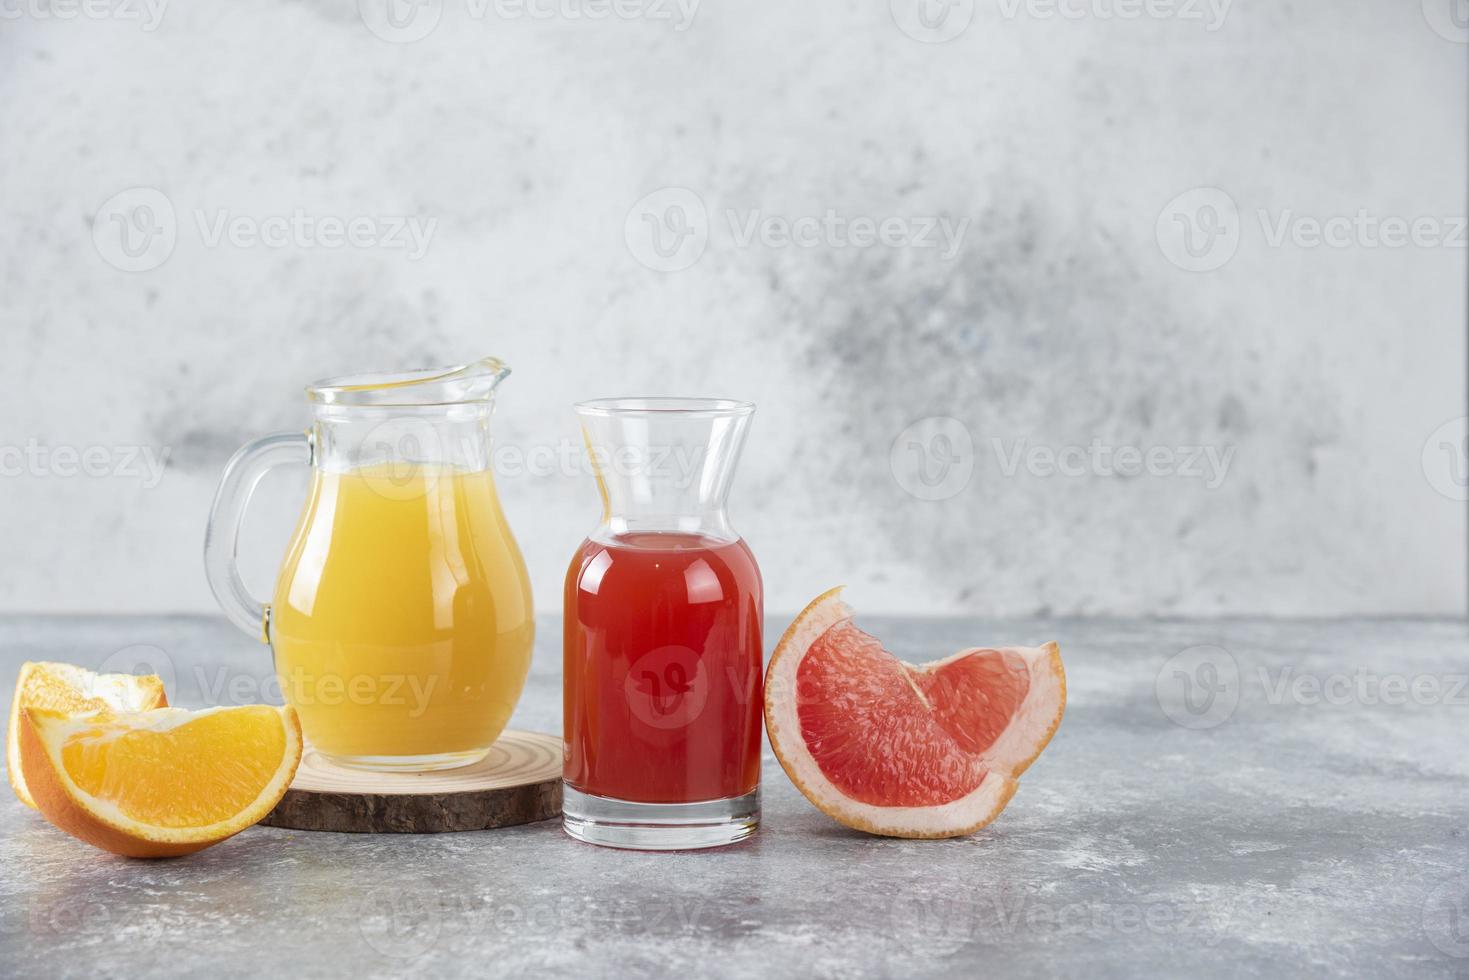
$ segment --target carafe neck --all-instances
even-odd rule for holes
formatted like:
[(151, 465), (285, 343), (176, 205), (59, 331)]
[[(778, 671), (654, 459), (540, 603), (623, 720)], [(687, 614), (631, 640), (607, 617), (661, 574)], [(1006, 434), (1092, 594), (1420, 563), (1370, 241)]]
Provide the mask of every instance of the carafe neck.
[(603, 399), (576, 405), (603, 506), (603, 521), (594, 536), (609, 537), (645, 533), (679, 533), (730, 541), (738, 536), (727, 517), (726, 502), (753, 407), (749, 403), (712, 399), (643, 399)]

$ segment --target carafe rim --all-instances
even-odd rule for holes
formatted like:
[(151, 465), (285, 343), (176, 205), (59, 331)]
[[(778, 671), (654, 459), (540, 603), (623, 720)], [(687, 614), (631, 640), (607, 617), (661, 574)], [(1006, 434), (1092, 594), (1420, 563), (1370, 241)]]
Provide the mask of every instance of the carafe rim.
[(756, 408), (753, 402), (734, 399), (705, 397), (639, 396), (591, 399), (575, 403), (572, 408), (579, 414), (602, 417), (643, 415), (665, 417), (674, 416), (690, 418), (739, 417), (751, 415)]

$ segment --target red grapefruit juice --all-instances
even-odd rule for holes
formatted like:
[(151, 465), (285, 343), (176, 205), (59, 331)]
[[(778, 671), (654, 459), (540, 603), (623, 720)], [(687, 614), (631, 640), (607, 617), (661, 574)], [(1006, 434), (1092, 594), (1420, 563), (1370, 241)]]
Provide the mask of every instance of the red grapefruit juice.
[(759, 782), (762, 705), (762, 585), (756, 561), (742, 539), (720, 540), (696, 534), (644, 531), (584, 542), (572, 560), (565, 583), (564, 692), (565, 779), (572, 788), (586, 794), (641, 803), (688, 803), (736, 797), (755, 791)]

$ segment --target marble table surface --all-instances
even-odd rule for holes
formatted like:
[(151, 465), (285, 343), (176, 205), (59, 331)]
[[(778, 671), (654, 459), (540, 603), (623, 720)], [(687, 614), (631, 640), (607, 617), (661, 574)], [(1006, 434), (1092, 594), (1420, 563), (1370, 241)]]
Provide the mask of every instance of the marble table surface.
[[(490, 832), (414, 837), (306, 833), (257, 827), (193, 857), (152, 863), (111, 857), (65, 836), (8, 796), (0, 805), (0, 961), (7, 976), (312, 976), (679, 977), (1261, 976), (1469, 977), (1469, 629), (1463, 621), (937, 621), (858, 618), (907, 660), (927, 660), (976, 643), (1061, 642), (1071, 697), (1060, 731), (998, 821), (970, 838), (931, 842), (874, 838), (836, 826), (799, 796), (766, 749), (763, 829), (751, 840), (721, 851), (651, 854), (604, 850), (568, 840), (555, 821)], [(247, 703), (270, 691), (268, 655), (221, 620), (193, 617), (12, 617), (0, 619), (0, 672), (9, 686), (22, 659), (58, 659), (115, 669), (162, 668), (176, 704)], [(558, 626), (540, 622), (536, 662), (514, 726), (559, 731)]]

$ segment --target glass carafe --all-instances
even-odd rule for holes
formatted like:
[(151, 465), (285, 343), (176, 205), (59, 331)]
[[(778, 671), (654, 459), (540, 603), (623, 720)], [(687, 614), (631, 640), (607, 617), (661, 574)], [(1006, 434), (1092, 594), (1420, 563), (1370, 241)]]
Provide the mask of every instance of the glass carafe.
[[(205, 547), (206, 572), (223, 611), (244, 630), (271, 645), (284, 698), (298, 710), (306, 737), (316, 750), (338, 764), (367, 769), (418, 771), (466, 765), (484, 757), (509, 720), (528, 675), (533, 639), (533, 610), (527, 571), (499, 504), (491, 466), (490, 422), (495, 389), (509, 371), (493, 358), (456, 368), (332, 379), (306, 389), (315, 416), (309, 432), (271, 435), (246, 445), (228, 464), (211, 513)], [(236, 564), (241, 518), (252, 491), (267, 470), (287, 462), (312, 466), (311, 486), (269, 605), (254, 598), (245, 587)]]
[(570, 836), (592, 843), (638, 849), (682, 849), (730, 844), (752, 834), (758, 825), (762, 687), (762, 584), (755, 558), (727, 520), (726, 499), (753, 407), (750, 403), (710, 399), (608, 399), (576, 405), (602, 498), (603, 520), (575, 553), (566, 576), (564, 604), (564, 825)]

